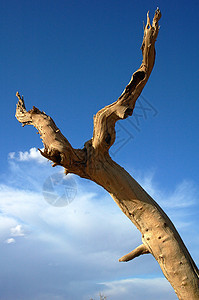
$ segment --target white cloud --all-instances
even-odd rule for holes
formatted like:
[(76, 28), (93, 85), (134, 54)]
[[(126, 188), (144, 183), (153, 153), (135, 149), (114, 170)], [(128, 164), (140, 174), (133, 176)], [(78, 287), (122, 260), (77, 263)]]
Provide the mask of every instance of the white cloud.
[(22, 225), (19, 225), (18, 223), (18, 225), (10, 229), (10, 232), (11, 236), (16, 236), (17, 237), (26, 235), (25, 234), (23, 228), (22, 230)]
[(15, 243), (16, 242), (14, 238), (8, 238), (5, 242), (5, 243), (10, 244)]
[(47, 159), (42, 156), (38, 150), (34, 147), (29, 150), (24, 152), (20, 151), (16, 154), (15, 152), (11, 152), (8, 154), (8, 158), (11, 160), (22, 161), (20, 162), (29, 161), (36, 161), (38, 163), (46, 163), (47, 161)]
[[(119, 236), (122, 240), (124, 231), (132, 230), (129, 234), (132, 238), (136, 235), (135, 244), (138, 239), (139, 234), (131, 223), (120, 211), (114, 203), (106, 205), (106, 201), (109, 202), (113, 200), (108, 197), (103, 200), (99, 200), (99, 196), (92, 193), (85, 193), (84, 195), (79, 192), (73, 202), (67, 206), (58, 208), (48, 204), (43, 197), (42, 193), (28, 191), (10, 187), (4, 185), (0, 185), (0, 194), (1, 202), (0, 207), (5, 216), (10, 216), (13, 226), (10, 227), (8, 235), (14, 236), (25, 236), (25, 230), (20, 223), (24, 223), (30, 231), (34, 231), (38, 236), (36, 237), (45, 241), (49, 241), (55, 244), (59, 242), (62, 247), (67, 240), (65, 236), (69, 233), (70, 242), (75, 244), (81, 241), (84, 243), (90, 239), (89, 252), (95, 252), (94, 248), (98, 246), (101, 250), (103, 248), (114, 247), (113, 240), (118, 246), (117, 236)], [(106, 236), (108, 239), (105, 246), (101, 247), (101, 238), (103, 241)], [(123, 246), (125, 247), (127, 241), (123, 241)], [(129, 246), (131, 246), (131, 242), (128, 242)]]
[(11, 159), (15, 159), (15, 152), (11, 152), (8, 154), (8, 158)]
[[(10, 234), (10, 228), (14, 226), (16, 226), (17, 222), (16, 221), (13, 217), (8, 214), (2, 212), (1, 214), (0, 212), (0, 242), (5, 240)], [(1, 200), (0, 204), (2, 202), (2, 198)]]

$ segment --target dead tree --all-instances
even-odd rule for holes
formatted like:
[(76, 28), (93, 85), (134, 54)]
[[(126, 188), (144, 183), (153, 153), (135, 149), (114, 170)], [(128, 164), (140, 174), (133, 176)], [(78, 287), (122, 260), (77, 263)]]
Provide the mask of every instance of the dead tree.
[(23, 98), (17, 92), (18, 102), (16, 112), (16, 118), (23, 126), (28, 125), (32, 125), (38, 130), (44, 145), (44, 151), (40, 153), (49, 160), (53, 162), (53, 166), (59, 165), (65, 167), (65, 174), (72, 173), (78, 175), (83, 178), (90, 179), (107, 190), (116, 203), (129, 219), (132, 221), (142, 234), (142, 244), (134, 250), (122, 257), (119, 261), (128, 261), (140, 255), (148, 253), (152, 254), (159, 264), (165, 276), (173, 287), (179, 299), (188, 300), (186, 299), (199, 300), (199, 271), (172, 222), (160, 207), (134, 179), (119, 165), (110, 157), (109, 152), (110, 147), (114, 144), (116, 134), (115, 131), (115, 123), (119, 120), (125, 119), (133, 114), (136, 101), (140, 95), (150, 75), (154, 65), (155, 59), (155, 42), (158, 34), (159, 28), (158, 22), (161, 17), (161, 12), (157, 8), (151, 25), (148, 13), (147, 15), (147, 23), (144, 29), (144, 35), (141, 49), (143, 57), (142, 63), (140, 67), (132, 76), (131, 80), (118, 100), (98, 111), (94, 118), (94, 126), (93, 137), (85, 143), (83, 149), (74, 149), (69, 142), (63, 135), (52, 119), (38, 108), (34, 107), (29, 111), (26, 110)]

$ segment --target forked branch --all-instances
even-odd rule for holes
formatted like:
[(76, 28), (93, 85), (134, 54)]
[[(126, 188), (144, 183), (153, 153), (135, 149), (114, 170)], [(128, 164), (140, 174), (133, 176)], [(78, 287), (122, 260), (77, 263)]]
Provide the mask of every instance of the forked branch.
[[(89, 177), (84, 167), (88, 159), (88, 154), (91, 150), (92, 145), (92, 153), (95, 152), (95, 158), (98, 154), (98, 149), (103, 152), (107, 152), (115, 140), (115, 123), (120, 119), (124, 119), (131, 115), (132, 115), (135, 105), (137, 99), (141, 93), (152, 71), (155, 59), (155, 43), (159, 29), (158, 22), (161, 17), (161, 13), (159, 9), (157, 9), (151, 26), (149, 16), (147, 13), (147, 24), (144, 29), (144, 35), (141, 50), (142, 48), (143, 60), (141, 66), (133, 75), (129, 83), (122, 94), (116, 102), (105, 107), (99, 111), (94, 118), (94, 125), (93, 138), (85, 144), (84, 151), (73, 149), (71, 145), (68, 141), (62, 134), (55, 124), (53, 120), (43, 112), (34, 107), (31, 111), (26, 111), (23, 97), (20, 97), (19, 93), (17, 93), (18, 101), (16, 112), (16, 117), (23, 125), (32, 125), (38, 130), (44, 145), (45, 149), (42, 155), (54, 162), (54, 165), (61, 165), (65, 167), (68, 172), (74, 172), (78, 171), (78, 175), (85, 177)], [(83, 167), (81, 167), (82, 173), (73, 167), (77, 163)]]

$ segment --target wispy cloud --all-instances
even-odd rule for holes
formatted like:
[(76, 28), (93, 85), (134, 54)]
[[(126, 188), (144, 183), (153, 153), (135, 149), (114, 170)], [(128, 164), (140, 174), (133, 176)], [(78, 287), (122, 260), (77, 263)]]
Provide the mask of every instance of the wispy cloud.
[(28, 161), (36, 161), (38, 163), (42, 163), (42, 164), (47, 162), (47, 160), (42, 156), (41, 155), (39, 151), (34, 147), (28, 151), (22, 152), (24, 151), (19, 151), (18, 153), (14, 152), (10, 152), (8, 155), (8, 157), (10, 160), (23, 161), (21, 162)]
[(162, 205), (167, 208), (184, 208), (192, 206), (196, 204), (197, 203), (197, 199), (198, 193), (196, 186), (191, 180), (184, 179), (183, 181), (178, 183), (174, 188), (173, 186), (173, 190), (167, 191), (164, 190), (163, 187), (160, 187), (154, 178), (155, 176), (155, 172), (148, 172), (142, 176), (138, 176), (138, 180), (148, 193)]
[(127, 279), (108, 282), (102, 283), (103, 288), (102, 290), (104, 295), (108, 297), (107, 299), (121, 300), (122, 299), (128, 300), (137, 299), (160, 300), (158, 299), (165, 300), (176, 300), (177, 297), (169, 284), (166, 279), (162, 278), (134, 278), (132, 279)]

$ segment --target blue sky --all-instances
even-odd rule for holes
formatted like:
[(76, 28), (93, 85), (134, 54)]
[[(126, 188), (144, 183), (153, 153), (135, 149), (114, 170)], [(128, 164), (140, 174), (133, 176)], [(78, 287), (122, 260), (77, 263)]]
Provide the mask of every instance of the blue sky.
[[(198, 138), (199, 117), (198, 88), (198, 70), (197, 63), (199, 43), (198, 38), (198, 1), (132, 1), (128, 0), (90, 1), (8, 1), (1, 1), (0, 33), (1, 37), (0, 53), (1, 57), (0, 79), (1, 83), (1, 135), (0, 216), (0, 300), (12, 300), (55, 299), (59, 300), (88, 299), (99, 299), (99, 292), (108, 296), (107, 300), (177, 299), (170, 286), (163, 277), (160, 268), (151, 256), (146, 255), (126, 264), (118, 263), (119, 258), (139, 245), (141, 238), (139, 233), (115, 204), (107, 193), (89, 181), (72, 176), (75, 193), (70, 204), (62, 207), (56, 207), (48, 203), (43, 195), (44, 183), (57, 174), (62, 174), (61, 168), (52, 168), (50, 163), (41, 159), (36, 149), (42, 147), (42, 143), (34, 128), (26, 126), (23, 129), (14, 116), (17, 99), (15, 95), (17, 90), (24, 95), (27, 110), (34, 105), (51, 116), (63, 133), (74, 147), (81, 147), (92, 135), (93, 115), (101, 108), (117, 99), (121, 94), (132, 74), (140, 65), (142, 58), (140, 49), (143, 35), (143, 22), (149, 9), (152, 17), (157, 6), (162, 10), (161, 27), (156, 45), (156, 63), (150, 78), (137, 104), (134, 116), (117, 124), (117, 140), (111, 151), (112, 157), (132, 174), (165, 210), (173, 221), (191, 253), (195, 261), (199, 265), (198, 249), (199, 245), (198, 228), (199, 197), (198, 162), (199, 145)], [(63, 183), (59, 189), (65, 188)]]

